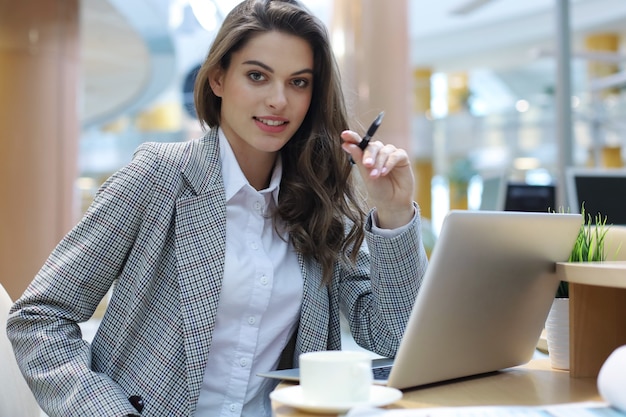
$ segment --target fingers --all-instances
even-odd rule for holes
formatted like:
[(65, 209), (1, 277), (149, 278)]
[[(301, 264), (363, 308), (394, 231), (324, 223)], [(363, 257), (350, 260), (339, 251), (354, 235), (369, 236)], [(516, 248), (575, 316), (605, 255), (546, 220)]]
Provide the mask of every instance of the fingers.
[(344, 141), (343, 145), (343, 149), (351, 155), (354, 161), (361, 161), (362, 166), (368, 169), (370, 177), (374, 178), (387, 175), (395, 168), (409, 165), (409, 158), (407, 152), (390, 144), (385, 144), (380, 141), (371, 141), (363, 152), (357, 145), (362, 140), (355, 132), (349, 131), (344, 131), (341, 136)]
[(369, 145), (364, 152), (363, 159), (363, 165), (371, 169), (370, 173), (370, 177), (385, 176), (395, 168), (401, 166), (406, 166), (408, 163), (408, 156), (405, 150), (397, 148), (393, 145), (384, 143), (377, 141)]
[[(354, 148), (360, 149), (356, 145), (361, 142), (361, 137), (355, 132), (349, 130), (345, 130), (347, 131), (342, 132), (341, 137), (343, 141), (342, 145), (344, 149), (347, 153), (352, 154), (351, 150)], [(357, 155), (352, 155), (355, 156)]]

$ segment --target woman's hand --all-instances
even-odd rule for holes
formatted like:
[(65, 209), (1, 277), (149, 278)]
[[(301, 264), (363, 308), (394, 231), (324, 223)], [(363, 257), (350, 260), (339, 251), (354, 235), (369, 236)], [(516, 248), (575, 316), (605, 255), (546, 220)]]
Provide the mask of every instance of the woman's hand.
[(355, 132), (347, 130), (341, 133), (343, 141), (342, 148), (350, 154), (359, 169), (368, 193), (368, 202), (377, 208), (378, 226), (382, 228), (391, 229), (406, 225), (414, 215), (414, 208), (413, 204), (415, 187), (415, 183), (410, 161), (408, 154), (404, 149), (400, 149), (390, 144), (384, 144), (379, 141), (371, 141), (364, 151), (356, 145), (361, 141), (361, 137)]

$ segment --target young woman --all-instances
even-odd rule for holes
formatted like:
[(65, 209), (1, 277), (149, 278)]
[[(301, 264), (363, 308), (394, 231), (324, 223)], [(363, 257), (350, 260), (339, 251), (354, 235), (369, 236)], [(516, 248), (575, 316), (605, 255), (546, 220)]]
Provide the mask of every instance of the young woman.
[[(324, 26), (295, 0), (245, 0), (227, 16), (198, 75), (195, 94), (197, 112), (208, 133), (201, 139), (171, 144), (145, 143), (138, 149), (132, 162), (106, 181), (83, 219), (58, 245), (12, 311), (7, 328), (21, 369), (44, 411), (51, 416), (192, 416), (271, 416), (269, 394), (276, 382), (255, 376), (258, 372), (298, 365), (299, 354), (307, 351), (341, 349), (340, 312), (346, 315), (355, 340), (364, 347), (387, 357), (395, 354), (427, 264), (420, 233), (419, 212), (413, 200), (414, 181), (407, 152), (375, 140), (362, 152), (357, 133), (348, 130), (338, 73)], [(114, 285), (112, 298), (91, 346), (81, 339), (78, 323), (89, 319), (106, 292)], [(372, 209), (366, 213), (351, 178), (358, 173)]]

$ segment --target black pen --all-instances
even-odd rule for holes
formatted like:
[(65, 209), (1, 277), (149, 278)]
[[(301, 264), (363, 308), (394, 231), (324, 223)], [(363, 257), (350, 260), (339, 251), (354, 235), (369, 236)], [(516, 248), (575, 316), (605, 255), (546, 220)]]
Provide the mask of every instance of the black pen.
[(380, 125), (382, 121), (384, 115), (384, 111), (382, 111), (373, 122), (370, 126), (366, 133), (366, 134), (358, 144), (358, 146), (361, 150), (365, 150), (369, 143), (372, 137)]

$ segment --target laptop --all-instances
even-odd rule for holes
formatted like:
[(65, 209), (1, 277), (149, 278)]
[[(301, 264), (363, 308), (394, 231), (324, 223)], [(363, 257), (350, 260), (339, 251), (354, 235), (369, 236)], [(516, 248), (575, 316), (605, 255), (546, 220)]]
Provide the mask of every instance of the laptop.
[(600, 213), (603, 220), (606, 215), (606, 224), (626, 225), (626, 169), (608, 168), (593, 168), (571, 167), (566, 170), (566, 187), (570, 212), (579, 213), (584, 203), (585, 212), (591, 215), (591, 221), (595, 222), (596, 215)]
[[(559, 281), (555, 273), (555, 263), (567, 260), (582, 222), (581, 214), (489, 211), (462, 211), (452, 210), (446, 216), (395, 359), (373, 360), (375, 383), (401, 389), (415, 387), (493, 372), (527, 363), (532, 357), (556, 292)], [(291, 380), (298, 380), (298, 369), (265, 373), (260, 376)], [(387, 377), (378, 377), (381, 368), (391, 369)]]
[(504, 206), (504, 211), (544, 212), (545, 213), (555, 210), (556, 206), (556, 186), (553, 184), (534, 184), (509, 182), (506, 187), (506, 192)]

